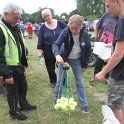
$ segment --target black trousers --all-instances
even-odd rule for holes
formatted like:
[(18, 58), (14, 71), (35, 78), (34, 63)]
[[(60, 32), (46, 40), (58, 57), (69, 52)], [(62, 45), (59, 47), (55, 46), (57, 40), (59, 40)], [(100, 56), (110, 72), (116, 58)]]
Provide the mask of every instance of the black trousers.
[[(103, 61), (105, 60), (102, 60), (102, 59), (98, 57), (95, 65), (94, 72), (94, 76), (99, 72), (102, 70), (103, 66), (107, 64), (108, 63)], [(109, 73), (107, 73), (105, 77), (106, 78), (108, 79), (109, 77)]]
[(10, 70), (13, 72), (14, 84), (7, 84), (6, 82), (7, 94), (7, 99), (10, 110), (10, 113), (16, 111), (17, 111), (18, 107), (18, 102), (20, 106), (23, 106), (27, 104), (28, 103), (26, 99), (27, 91), (28, 88), (26, 79), (24, 75), (24, 70), (23, 66), (16, 66), (14, 67), (10, 67)]
[(52, 47), (48, 45), (45, 45), (44, 48), (44, 52), (43, 50), (44, 54), (45, 62), (46, 66), (50, 81), (51, 85), (53, 83), (57, 83), (56, 82), (57, 77), (55, 71), (55, 66), (56, 60), (52, 52)]

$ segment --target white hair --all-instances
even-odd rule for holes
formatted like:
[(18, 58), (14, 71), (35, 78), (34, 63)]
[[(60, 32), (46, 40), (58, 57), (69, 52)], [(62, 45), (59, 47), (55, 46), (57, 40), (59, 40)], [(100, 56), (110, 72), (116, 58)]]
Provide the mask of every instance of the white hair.
[(42, 10), (41, 14), (43, 18), (44, 18), (46, 14), (50, 14), (51, 16), (51, 12), (50, 9), (46, 9)]
[(7, 12), (10, 13), (18, 13), (22, 14), (22, 10), (19, 6), (14, 4), (15, 3), (10, 3), (6, 4), (3, 10), (3, 13)]

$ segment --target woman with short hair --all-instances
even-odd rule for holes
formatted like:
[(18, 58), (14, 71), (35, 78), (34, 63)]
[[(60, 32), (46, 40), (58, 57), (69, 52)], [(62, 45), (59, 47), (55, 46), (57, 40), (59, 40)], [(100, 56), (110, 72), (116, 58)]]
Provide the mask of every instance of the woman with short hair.
[(50, 80), (51, 87), (55, 87), (56, 81), (55, 65), (56, 61), (52, 52), (52, 44), (55, 42), (62, 31), (66, 26), (66, 24), (64, 22), (60, 21), (57, 20), (52, 18), (52, 14), (50, 10), (48, 9), (44, 9), (41, 13), (41, 14), (45, 21), (45, 23), (42, 23), (42, 24), (40, 28), (38, 39), (37, 50), (38, 48), (38, 55), (40, 59), (43, 55), (45, 59), (45, 62), (47, 70)]
[(74, 15), (69, 18), (68, 27), (65, 28), (62, 32), (58, 39), (54, 42), (52, 47), (53, 49), (53, 53), (55, 57), (58, 64), (58, 76), (54, 94), (55, 98), (55, 103), (56, 105), (56, 100), (60, 98), (58, 97), (61, 97), (62, 89), (62, 81), (63, 64), (66, 62), (68, 62), (72, 68), (73, 73), (75, 78), (76, 84), (76, 88), (79, 101), (81, 104), (83, 111), (83, 113), (89, 113), (87, 100), (86, 97), (84, 89), (84, 82), (82, 77), (83, 69), (85, 70), (87, 69), (91, 53), (91, 46), (88, 33), (86, 31), (83, 27), (83, 20), (82, 16), (75, 14), (77, 15)]

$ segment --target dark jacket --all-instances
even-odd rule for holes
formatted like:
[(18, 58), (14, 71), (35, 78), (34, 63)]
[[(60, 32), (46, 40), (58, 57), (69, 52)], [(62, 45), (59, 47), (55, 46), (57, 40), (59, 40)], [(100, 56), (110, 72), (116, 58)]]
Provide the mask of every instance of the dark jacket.
[(63, 22), (58, 20), (57, 23), (57, 27), (55, 29), (51, 29), (47, 28), (45, 24), (43, 23), (40, 28), (39, 33), (38, 40), (37, 49), (41, 49), (44, 50), (44, 46), (46, 45), (52, 47), (52, 44), (55, 42), (62, 31), (62, 30), (66, 28), (68, 26)]
[[(9, 28), (14, 37), (16, 41), (19, 53), (19, 57), (20, 61), (19, 59), (20, 63), (19, 64), (23, 66), (28, 66), (27, 60), (26, 58), (25, 49), (24, 45), (22, 41), (21, 33), (17, 26), (12, 26), (9, 24), (3, 19), (2, 18), (3, 23)], [(5, 37), (1, 28), (0, 29), (0, 75), (4, 76), (4, 78), (8, 78), (10, 77), (12, 72), (11, 71), (9, 66), (7, 65), (6, 60), (4, 54), (5, 50), (5, 46), (6, 40), (5, 42)], [(20, 51), (20, 46), (21, 44), (22, 51)]]
[[(74, 43), (73, 39), (72, 34), (68, 27), (64, 29), (61, 34), (58, 38), (53, 44), (52, 48), (54, 56), (59, 55), (61, 55), (63, 57), (64, 61), (68, 61), (68, 57), (69, 55), (72, 50)], [(86, 31), (82, 28), (80, 32), (79, 39), (81, 51), (81, 62), (82, 68), (87, 68), (89, 61), (91, 53), (91, 45), (89, 35)]]

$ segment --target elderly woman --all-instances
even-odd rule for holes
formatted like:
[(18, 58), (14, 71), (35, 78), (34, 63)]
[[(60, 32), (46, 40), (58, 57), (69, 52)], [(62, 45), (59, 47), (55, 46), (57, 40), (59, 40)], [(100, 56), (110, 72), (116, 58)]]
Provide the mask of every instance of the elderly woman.
[(65, 28), (57, 40), (57, 41), (54, 42), (52, 47), (53, 49), (53, 53), (55, 57), (58, 64), (58, 76), (54, 94), (55, 98), (55, 103), (56, 105), (56, 101), (60, 96), (61, 98), (62, 87), (61, 82), (62, 77), (63, 67), (64, 62), (68, 62), (72, 68), (73, 73), (76, 81), (76, 88), (79, 101), (81, 104), (83, 111), (83, 113), (89, 113), (87, 100), (85, 95), (84, 86), (84, 82), (82, 77), (83, 69), (86, 70), (87, 68), (91, 53), (91, 45), (89, 40), (89, 36), (87, 32), (83, 29), (83, 17), (79, 15), (75, 15), (71, 16), (68, 23), (68, 27)]
[(57, 20), (52, 18), (52, 15), (50, 10), (48, 9), (44, 9), (42, 12), (42, 16), (45, 20), (45, 23), (42, 24), (39, 32), (38, 41), (37, 47), (38, 51), (38, 55), (40, 59), (44, 54), (45, 62), (47, 70), (50, 80), (51, 87), (55, 87), (56, 81), (55, 65), (56, 61), (52, 52), (52, 44), (55, 42), (62, 31), (66, 26), (66, 24), (64, 22), (60, 21)]

